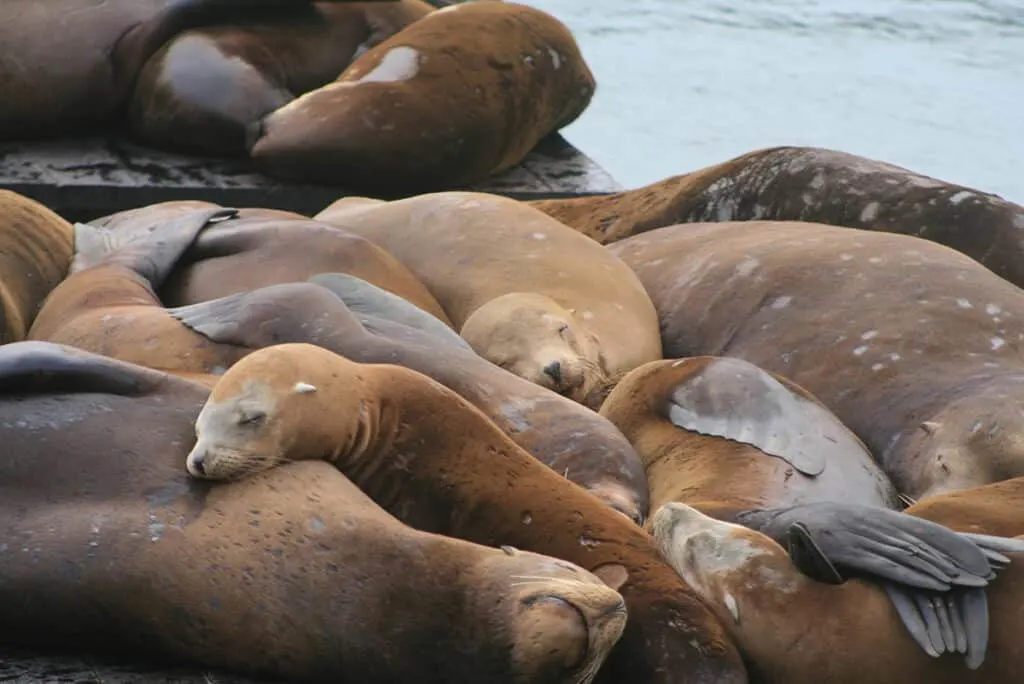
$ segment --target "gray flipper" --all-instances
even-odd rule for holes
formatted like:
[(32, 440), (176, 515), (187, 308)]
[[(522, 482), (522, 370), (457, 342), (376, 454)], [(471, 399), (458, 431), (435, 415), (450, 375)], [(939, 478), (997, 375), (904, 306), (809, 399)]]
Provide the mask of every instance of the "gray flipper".
[(855, 450), (859, 458), (864, 455), (864, 448), (852, 433), (829, 411), (815, 402), (798, 395), (762, 369), (743, 360), (732, 358), (718, 358), (674, 388), (667, 416), (678, 427), (705, 435), (716, 436), (751, 445), (772, 456), (785, 460), (804, 475), (815, 476), (823, 472), (826, 466), (826, 456), (840, 449)]
[[(182, 255), (191, 245), (200, 232), (210, 224), (235, 217), (238, 210), (225, 208), (196, 210), (160, 223), (160, 229), (139, 234), (126, 243), (94, 259), (98, 254), (87, 252), (77, 252), (71, 268), (72, 274), (94, 266), (111, 264), (120, 266), (136, 273), (149, 282), (154, 291), (159, 287), (173, 269)], [(76, 230), (76, 244), (80, 230), (83, 241), (98, 239), (86, 237), (87, 231), (82, 228)]]
[(149, 391), (158, 384), (178, 380), (165, 373), (64, 345), (39, 341), (23, 341), (0, 346), (0, 392), (13, 394), (35, 392), (100, 393), (134, 396)]
[(376, 319), (385, 319), (420, 330), (433, 336), (446, 343), (453, 344), (468, 350), (473, 350), (466, 341), (447, 325), (431, 314), (399, 296), (352, 275), (343, 273), (322, 273), (309, 278), (307, 282), (314, 283), (326, 288), (338, 296), (364, 325)]

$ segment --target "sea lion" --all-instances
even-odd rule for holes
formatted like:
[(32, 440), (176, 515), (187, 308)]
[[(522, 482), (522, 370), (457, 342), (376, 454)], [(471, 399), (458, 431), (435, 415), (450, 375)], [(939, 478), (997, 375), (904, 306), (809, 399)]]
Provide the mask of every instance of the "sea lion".
[(24, 339), (43, 300), (65, 277), (73, 257), (74, 233), (72, 225), (40, 203), (16, 193), (0, 189), (0, 345)]
[(420, 373), (399, 366), (358, 364), (313, 345), (283, 344), (253, 352), (221, 377), (196, 420), (196, 443), (183, 463), (194, 476), (219, 479), (241, 477), (297, 459), (327, 459), (379, 504), (413, 527), (489, 545), (505, 544), (571, 561), (612, 582), (625, 599), (630, 616), (621, 640), (612, 651), (597, 680), (613, 682), (746, 681), (742, 665), (727, 642), (719, 640), (720, 628), (669, 567), (660, 561), (650, 536), (529, 456), (474, 407), (453, 392)]
[(399, 0), (395, 2), (311, 3), (288, 14), (226, 25), (200, 27), (178, 34), (150, 58), (140, 73), (128, 109), (129, 133), (147, 145), (186, 152), (220, 155), (247, 155), (246, 131), (271, 112), (302, 94), (334, 80), (360, 52), (381, 42), (394, 33), (435, 10), (422, 0)]
[(382, 319), (404, 325), (427, 333), (444, 342), (472, 351), (472, 347), (448, 325), (406, 300), (361, 279), (345, 273), (324, 273), (312, 277), (307, 281), (326, 288), (336, 295), (360, 321), (364, 325), (372, 325), (378, 320)]
[[(990, 597), (992, 626), (988, 654), (982, 666), (979, 654), (963, 642), (973, 627), (955, 612), (945, 613), (944, 628), (937, 636), (951, 655), (967, 649), (967, 667), (951, 660), (950, 656), (927, 657), (902, 627), (900, 612), (878, 586), (863, 580), (852, 580), (840, 585), (819, 584), (798, 571), (782, 547), (768, 537), (747, 528), (714, 519), (684, 504), (668, 503), (653, 515), (653, 531), (666, 557), (681, 574), (713, 606), (743, 650), (752, 673), (766, 684), (807, 684), (822, 682), (833, 684), (932, 682), (943, 684), (1007, 684), (1018, 681), (1023, 663), (1017, 637), (1024, 626), (1019, 608), (1024, 596), (1024, 538), (1003, 541), (1012, 561), (986, 589)], [(928, 604), (921, 608), (932, 612), (938, 604)], [(904, 609), (919, 610), (918, 606), (908, 605)]]
[[(397, 259), (367, 239), (301, 215), (279, 210), (240, 209), (236, 219), (203, 231), (159, 291), (160, 298), (167, 306), (178, 306), (205, 301), (274, 284), (303, 281), (320, 273), (341, 272), (348, 273), (399, 296), (446, 323), (448, 319), (440, 305), (423, 284)], [(105, 243), (95, 245), (88, 255), (95, 260), (99, 251), (112, 249), (131, 239), (140, 231), (159, 230), (163, 221), (192, 209), (192, 203), (162, 203), (120, 213), (90, 223), (110, 229)], [(79, 253), (86, 251), (86, 243), (80, 240)]]
[(0, 83), (4, 83), (4, 99), (0, 107), (0, 140), (69, 136), (94, 130), (113, 120), (128, 98), (138, 72), (149, 57), (177, 32), (206, 23), (251, 17), (260, 12), (284, 12), (307, 6), (310, 0), (256, 0), (247, 3), (234, 0), (115, 0), (97, 3), (93, 0), (53, 0), (43, 3), (23, 0), (5, 3), (8, 10), (0, 27), (0, 45), (5, 46), (0, 59)]
[(1015, 537), (1024, 534), (1024, 478), (1018, 477), (960, 491), (951, 492), (938, 496), (923, 499), (906, 509), (907, 513), (934, 521), (951, 528), (964, 532), (996, 535), (1002, 537)]
[(376, 195), (407, 195), (472, 184), (517, 165), (543, 137), (573, 122), (586, 108), (595, 90), (595, 81), (569, 29), (547, 12), (510, 2), (478, 2), (445, 7), (408, 26), (355, 60), (334, 82), (300, 96), (267, 116), (252, 137), (251, 155), (258, 168), (268, 174), (285, 179), (345, 186)]
[[(151, 368), (202, 373), (218, 373), (249, 351), (215, 344), (187, 329), (167, 313), (155, 293), (184, 252), (209, 224), (235, 217), (236, 209), (215, 208), (193, 210), (163, 224), (159, 230), (140, 232), (133, 240), (92, 262), (86, 253), (77, 253), (70, 275), (52, 291), (43, 303), (28, 335), (30, 339), (59, 343)], [(89, 226), (79, 224), (78, 231), (85, 231)]]
[(791, 379), (815, 395), (866, 443), (901, 493), (913, 499), (1024, 475), (1024, 435), (1019, 417), (1024, 397), (1024, 363), (1018, 350), (1024, 338), (1024, 292), (957, 251), (916, 237), (796, 222), (752, 222), (672, 225), (612, 244), (608, 248), (634, 269), (658, 309), (666, 357), (713, 355), (738, 357)]
[[(763, 532), (788, 548), (798, 569), (819, 580), (840, 584), (846, 577), (871, 575), (892, 584), (901, 597), (944, 594), (943, 601), (955, 601), (972, 624), (988, 625), (983, 585), (995, 575), (985, 556), (985, 542), (962, 538), (949, 529), (895, 511), (899, 504), (893, 486), (858, 439), (810, 393), (792, 382), (737, 358), (698, 357), (648, 363), (625, 376), (602, 407), (601, 413), (619, 427), (641, 455), (650, 481), (652, 511), (669, 502), (686, 503), (709, 515)], [(965, 636), (967, 645), (984, 654), (986, 633), (979, 629)], [(963, 587), (974, 589), (975, 595), (962, 595)], [(916, 552), (907, 554), (907, 544), (912, 544)]]
[(494, 549), (411, 529), (383, 511), (334, 468), (320, 462), (299, 463), (234, 484), (211, 487), (188, 476), (180, 466), (191, 440), (192, 424), (208, 392), (203, 388), (158, 372), (54, 344), (23, 342), (0, 347), (0, 438), (6, 446), (0, 469), (0, 640), (17, 645), (72, 645), (168, 659), (295, 681), (424, 682), (587, 682), (623, 628), (622, 598), (592, 575), (569, 563), (512, 549)]
[(604, 244), (668, 225), (693, 222), (760, 220), (796, 220), (914, 235), (950, 246), (977, 260), (1019, 286), (1024, 286), (1024, 254), (1017, 235), (1024, 229), (1024, 207), (988, 193), (921, 175), (897, 166), (838, 151), (811, 147), (775, 147), (757, 150), (725, 162), (625, 192), (593, 197), (534, 201), (529, 204)]
[(456, 329), (480, 355), (522, 377), (596, 408), (618, 376), (645, 362), (662, 358), (656, 313), (640, 283), (624, 264), (595, 242), (515, 200), (476, 192), (443, 192), (378, 204), (353, 205), (343, 202), (338, 213), (329, 206), (315, 218), (363, 236), (393, 254), (421, 280), (442, 305)]
[(461, 395), (490, 418), (502, 430), (536, 458), (637, 523), (642, 523), (648, 511), (649, 490), (642, 463), (623, 435), (606, 419), (570, 400), (505, 371), (472, 352), (415, 329), (379, 317), (364, 326), (334, 293), (310, 282), (281, 285), (170, 310), (169, 314), (197, 333), (230, 349), (256, 349), (287, 342), (305, 342), (318, 345), (359, 363), (393, 363), (419, 371)]

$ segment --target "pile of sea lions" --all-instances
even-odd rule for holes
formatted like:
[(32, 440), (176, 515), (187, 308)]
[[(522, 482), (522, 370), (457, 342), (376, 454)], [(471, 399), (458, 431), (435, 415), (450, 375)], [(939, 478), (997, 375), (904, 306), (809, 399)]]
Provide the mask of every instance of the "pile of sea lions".
[[(377, 196), (343, 197), (313, 216), (200, 201), (165, 201), (74, 224), (27, 197), (0, 189), (0, 539), (0, 644), (78, 649), (288, 681), (670, 684), (897, 684), (910, 681), (1007, 684), (1020, 680), (1024, 589), (1024, 206), (845, 152), (774, 147), (616, 195), (528, 202), (454, 188), (515, 164), (540, 138), (580, 115), (595, 87), (570, 33), (553, 17), (524, 5), (487, 0), (439, 10), (415, 0), (370, 3), (202, 0), (66, 3), (86, 29), (54, 31), (40, 3), (25, 2), (0, 28), (0, 38), (25, 50), (0, 62), (9, 97), (0, 106), (0, 134), (23, 138), (123, 121), (140, 140), (195, 154), (248, 154), (269, 173), (305, 181), (353, 184)], [(58, 41), (79, 56), (58, 70), (41, 68)]]

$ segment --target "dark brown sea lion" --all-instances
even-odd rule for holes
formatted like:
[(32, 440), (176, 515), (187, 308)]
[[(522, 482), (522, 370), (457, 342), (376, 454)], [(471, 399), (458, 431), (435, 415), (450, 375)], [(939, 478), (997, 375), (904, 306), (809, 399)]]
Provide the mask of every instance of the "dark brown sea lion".
[[(235, 210), (216, 207), (190, 211), (162, 224), (158, 231), (138, 233), (133, 240), (92, 262), (87, 254), (80, 253), (76, 256), (71, 275), (53, 290), (43, 303), (29, 334), (30, 339), (59, 343), (124, 361), (163, 370), (218, 374), (250, 351), (216, 344), (188, 330), (166, 312), (155, 292), (200, 232), (213, 222), (233, 218)], [(89, 228), (80, 224), (79, 231)]]
[(65, 278), (73, 257), (74, 232), (71, 224), (41, 204), (19, 194), (0, 189), (0, 345), (24, 339), (43, 300)]
[(313, 345), (287, 344), (256, 351), (235, 365), (219, 380), (196, 421), (196, 442), (187, 459), (188, 470), (198, 477), (239, 477), (298, 459), (329, 459), (377, 502), (412, 527), (491, 545), (507, 544), (575, 562), (613, 583), (625, 599), (630, 617), (621, 641), (613, 650), (597, 680), (612, 682), (745, 682), (744, 669), (728, 643), (719, 638), (721, 628), (701, 604), (691, 600), (689, 590), (660, 559), (650, 536), (523, 452), (485, 416), (453, 392), (421, 374), (399, 366), (358, 364)]
[(254, 138), (251, 156), (265, 173), (287, 179), (346, 186), (374, 194), (402, 195), (456, 187), (476, 182), (517, 165), (543, 137), (571, 123), (584, 111), (594, 92), (595, 82), (570, 31), (550, 14), (524, 5), (506, 2), (475, 2), (444, 8), (407, 27), (357, 59), (334, 82), (302, 96), (268, 115)]
[[(344, 272), (398, 295), (446, 323), (448, 319), (441, 306), (414, 274), (397, 259), (370, 241), (355, 234), (294, 213), (269, 209), (240, 209), (236, 219), (203, 231), (159, 291), (160, 299), (170, 307), (205, 301), (274, 284), (304, 281), (320, 273)], [(110, 230), (102, 234), (106, 242), (93, 238), (79, 241), (78, 253), (87, 253), (91, 259), (131, 239), (139, 232), (159, 230), (164, 221), (197, 208), (193, 202), (172, 203), (168, 202), (119, 213), (90, 223)]]
[(287, 342), (305, 342), (321, 346), (356, 362), (397, 364), (420, 372), (451, 389), (478, 408), (518, 444), (560, 474), (584, 488), (639, 524), (647, 515), (649, 494), (642, 463), (628, 442), (611, 423), (573, 401), (513, 375), (473, 353), (419, 330), (380, 318), (363, 324), (331, 291), (311, 283), (276, 286), (170, 310), (170, 314), (201, 335), (230, 349), (256, 349)]
[(344, 200), (323, 210), (316, 218), (369, 239), (399, 259), (426, 285), (444, 308), (454, 326), (480, 355), (520, 376), (597, 409), (614, 380), (640, 364), (662, 358), (656, 313), (640, 283), (628, 267), (598, 244), (523, 203), (500, 196), (471, 192), (440, 192), (389, 202), (355, 204)]
[(921, 175), (897, 166), (833, 150), (808, 147), (779, 147), (757, 150), (728, 161), (681, 176), (671, 177), (644, 187), (610, 195), (583, 198), (533, 201), (531, 205), (604, 244), (657, 228), (680, 223), (719, 221), (767, 220), (804, 221), (914, 235), (950, 246), (968, 255), (1019, 286), (1024, 286), (1024, 252), (1018, 235), (1024, 230), (1024, 207), (988, 193)]
[[(946, 646), (946, 656), (928, 657), (902, 627), (903, 615), (934, 613), (939, 604), (894, 606), (883, 590), (871, 582), (855, 579), (837, 586), (815, 582), (798, 571), (782, 547), (766, 536), (747, 528), (711, 518), (684, 504), (669, 503), (654, 514), (654, 532), (665, 555), (679, 572), (717, 611), (742, 649), (753, 675), (766, 684), (842, 684), (928, 682), (943, 684), (1009, 684), (1019, 681), (1024, 656), (1018, 637), (1024, 626), (1024, 613), (1019, 609), (1024, 597), (1024, 538), (1000, 540), (1008, 555), (1001, 559), (1010, 563), (986, 589), (991, 607), (991, 637), (984, 665), (967, 642), (967, 635), (978, 626), (955, 611), (943, 613), (942, 628), (935, 637)], [(967, 666), (953, 659), (957, 653), (967, 650)]]
[(192, 29), (176, 36), (147, 61), (138, 78), (129, 109), (130, 133), (146, 144), (180, 151), (226, 155), (247, 155), (246, 131), (266, 115), (302, 94), (334, 80), (361, 51), (377, 44), (435, 9), (422, 0), (399, 0), (395, 2), (312, 3), (281, 16)]
[(140, 69), (149, 57), (178, 32), (202, 24), (248, 18), (259, 12), (281, 12), (309, 6), (308, 0), (68, 0), (4, 0), (4, 17), (0, 25), (0, 82), (4, 87), (4, 98), (0, 106), (0, 139), (8, 140), (75, 135), (100, 127), (110, 122), (126, 102)]
[(901, 492), (914, 499), (1024, 475), (1024, 357), (1024, 293), (973, 260), (949, 248), (914, 237), (795, 222), (685, 224), (656, 230), (612, 244), (609, 248), (635, 270), (658, 309), (666, 356), (710, 355), (739, 357), (786, 377), (813, 393), (866, 443)]
[(210, 487), (187, 476), (180, 464), (191, 442), (192, 424), (208, 392), (204, 388), (162, 373), (56, 345), (24, 342), (0, 347), (0, 439), (6, 445), (0, 469), (0, 634), (4, 643), (87, 646), (298, 681), (439, 682), (461, 681), (578, 683), (600, 663), (623, 627), (622, 598), (598, 579), (570, 563), (519, 551), (492, 549), (411, 529), (384, 512), (336, 470), (321, 462), (296, 464), (234, 484)]
[[(685, 503), (719, 519), (750, 526), (787, 546), (797, 567), (817, 580), (838, 583), (851, 576), (873, 576), (885, 581), (896, 602), (936, 598), (964, 613), (975, 629), (965, 635), (964, 648), (983, 655), (987, 638), (987, 605), (982, 587), (994, 576), (985, 541), (964, 538), (949, 529), (894, 511), (898, 504), (893, 487), (865, 447), (842, 423), (802, 387), (737, 358), (698, 357), (649, 363), (625, 376), (600, 411), (621, 429), (644, 460), (652, 492), (652, 511), (669, 502)], [(922, 631), (917, 617), (905, 625), (928, 652), (936, 652), (927, 632), (941, 628), (937, 620), (928, 621)]]

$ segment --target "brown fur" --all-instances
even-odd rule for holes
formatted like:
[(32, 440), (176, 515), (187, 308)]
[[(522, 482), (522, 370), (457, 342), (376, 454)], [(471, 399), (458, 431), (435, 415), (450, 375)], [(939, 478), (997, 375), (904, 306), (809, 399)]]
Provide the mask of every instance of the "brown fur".
[[(753, 509), (782, 507), (817, 501), (837, 501), (893, 508), (896, 503), (891, 485), (873, 462), (867, 448), (833, 416), (832, 426), (847, 440), (831, 442), (825, 471), (814, 478), (797, 472), (791, 464), (781, 458), (768, 455), (755, 446), (716, 436), (700, 434), (675, 425), (667, 415), (672, 392), (679, 384), (697, 375), (717, 358), (707, 356), (647, 363), (628, 374), (611, 393), (599, 412), (620, 429), (637, 451), (645, 465), (651, 490), (651, 511), (670, 501), (684, 502), (706, 514), (724, 520), (732, 520), (737, 513)], [(820, 404), (815, 397), (785, 378), (772, 376), (795, 395)]]
[[(593, 95), (595, 82), (570, 31), (550, 14), (524, 5), (504, 2), (480, 2), (453, 6), (434, 13), (406, 28), (358, 58), (335, 82), (311, 92), (278, 109), (265, 119), (262, 134), (250, 150), (261, 170), (279, 177), (354, 187), (376, 194), (410, 194), (470, 184), (517, 165), (544, 136), (572, 122), (582, 113)], [(389, 59), (402, 64), (388, 80), (361, 81)], [(411, 74), (410, 48), (417, 52), (416, 72)]]
[(906, 512), (941, 524), (957, 531), (988, 534), (1006, 537), (1024, 536), (1024, 477), (1018, 477), (966, 490), (949, 493), (924, 499), (907, 508)]
[(703, 221), (800, 220), (857, 228), (914, 235), (950, 246), (976, 259), (1016, 285), (1024, 286), (1024, 253), (1017, 236), (1024, 227), (1024, 208), (991, 194), (924, 176), (900, 167), (838, 151), (806, 147), (779, 147), (757, 150), (722, 163), (626, 192), (596, 197), (535, 201), (530, 204), (604, 244), (668, 225)]
[(752, 222), (674, 225), (620, 241), (609, 248), (634, 269), (658, 310), (666, 356), (679, 357), (709, 354), (739, 357), (800, 384), (815, 395), (866, 443), (901, 492), (915, 499), (937, 493), (981, 485), (1024, 474), (1020, 412), (1024, 407), (1024, 365), (1020, 352), (1024, 337), (1024, 293), (971, 259), (947, 247), (913, 237), (802, 222)]
[[(529, 380), (582, 402), (596, 396), (590, 403), (595, 409), (611, 379), (661, 355), (656, 314), (643, 287), (626, 266), (601, 246), (515, 200), (483, 193), (443, 192), (378, 204), (354, 204), (344, 200), (317, 215), (317, 219), (362, 235), (397, 257), (432, 291), (464, 338), (484, 357)], [(561, 366), (561, 379), (551, 377), (542, 370), (552, 360)]]
[(0, 345), (24, 339), (44, 299), (64, 278), (70, 266), (73, 255), (74, 233), (72, 225), (41, 204), (16, 193), (0, 189)]
[[(958, 653), (931, 658), (918, 647), (904, 627), (886, 593), (878, 585), (855, 579), (836, 586), (813, 581), (795, 568), (785, 550), (764, 535), (738, 526), (714, 533), (726, 535), (724, 544), (699, 534), (691, 539), (691, 549), (671, 542), (670, 533), (657, 529), (663, 524), (661, 512), (654, 517), (656, 533), (663, 541), (666, 555), (684, 568), (683, 572), (714, 605), (745, 653), (753, 677), (765, 684), (900, 684), (907, 682), (926, 682), (938, 684), (1011, 684), (1019, 681), (1024, 657), (1018, 638), (1024, 626), (1024, 613), (1018, 608), (1024, 600), (1024, 554), (1010, 554), (1013, 562), (986, 587), (990, 613), (990, 638), (985, 662), (977, 671), (968, 670)], [(948, 524), (961, 504), (966, 510), (991, 504), (991, 493), (985, 487), (935, 498), (955, 497), (945, 509), (950, 516), (934, 518), (920, 511), (920, 517)], [(684, 570), (692, 560), (701, 559), (710, 569), (718, 563), (737, 564), (730, 570), (721, 566), (703, 573)], [(738, 608), (739, 624), (734, 621), (725, 604), (725, 591), (732, 595)], [(1020, 525), (1019, 507), (1003, 502), (1006, 511), (1013, 509)], [(999, 528), (984, 528), (985, 533), (998, 533)]]
[[(168, 307), (205, 301), (278, 283), (301, 282), (319, 273), (341, 272), (351, 274), (399, 296), (450, 325), (441, 305), (411, 271), (390, 254), (370, 241), (351, 232), (289, 212), (266, 209), (241, 209), (239, 218), (204, 230), (159, 291), (161, 299)], [(128, 235), (134, 234), (145, 226), (159, 226), (162, 222), (195, 208), (194, 203), (161, 203), (111, 216), (94, 223)]]
[[(9, 644), (77, 645), (297, 681), (412, 682), (571, 682), (571, 670), (590, 637), (614, 640), (620, 597), (592, 576), (567, 563), (527, 553), (488, 548), (410, 529), (383, 511), (334, 468), (322, 463), (298, 463), (239, 483), (210, 487), (187, 476), (180, 464), (193, 438), (193, 421), (208, 393), (204, 388), (156, 372), (95, 357), (75, 362), (25, 363), (12, 370), (11, 356), (26, 348), (24, 343), (0, 348), (0, 439), (6, 447), (0, 462), (0, 535), (5, 543), (0, 573), (0, 639)], [(69, 352), (50, 351), (58, 360)]]
[(625, 581), (619, 590), (627, 603), (629, 618), (625, 633), (598, 677), (600, 681), (669, 682), (745, 682), (744, 669), (718, 624), (669, 567), (660, 560), (649, 536), (526, 454), (481, 413), (456, 394), (417, 372), (396, 366), (356, 364), (320, 348), (307, 345), (280, 345), (251, 354), (221, 378), (196, 423), (198, 441), (189, 462), (204, 454), (213, 468), (220, 453), (244, 473), (237, 458), (250, 455), (261, 468), (296, 459), (329, 459), (384, 508), (412, 526), (489, 545), (507, 544), (571, 561), (597, 573), (621, 574)]
[(374, 46), (435, 9), (421, 0), (401, 0), (394, 2), (348, 3), (312, 3), (306, 8), (275, 17), (193, 29), (180, 34), (163, 46), (142, 69), (129, 106), (129, 122), (131, 133), (145, 143), (159, 147), (197, 153), (247, 155), (247, 129), (269, 113), (302, 94), (334, 80), (349, 65), (358, 50)]

